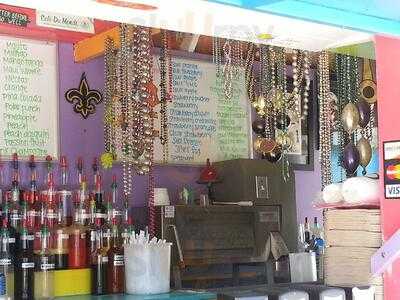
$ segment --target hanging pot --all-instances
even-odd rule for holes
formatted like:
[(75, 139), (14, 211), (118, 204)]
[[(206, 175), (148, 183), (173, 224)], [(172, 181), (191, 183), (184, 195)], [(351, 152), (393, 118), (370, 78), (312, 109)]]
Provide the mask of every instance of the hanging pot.
[(360, 162), (360, 156), (358, 150), (351, 141), (350, 143), (345, 146), (343, 154), (343, 166), (347, 172), (347, 174), (354, 174)]
[(361, 128), (365, 128), (369, 122), (370, 120), (371, 114), (371, 110), (370, 106), (366, 101), (362, 100), (359, 100), (356, 105), (359, 112), (359, 124)]
[(352, 103), (348, 103), (344, 108), (342, 112), (341, 120), (345, 131), (349, 134), (353, 133), (357, 128), (360, 119), (360, 115), (356, 105)]

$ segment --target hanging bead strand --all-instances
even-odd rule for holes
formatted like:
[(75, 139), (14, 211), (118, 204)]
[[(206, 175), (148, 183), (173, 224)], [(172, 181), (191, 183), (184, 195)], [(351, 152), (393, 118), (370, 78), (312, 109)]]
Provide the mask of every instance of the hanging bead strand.
[(331, 161), (331, 156), (332, 148), (331, 150), (332, 136), (332, 125), (330, 115), (330, 101), (329, 97), (330, 89), (329, 60), (329, 56), (327, 52), (323, 51), (319, 56), (318, 72), (319, 86), (319, 94), (318, 96), (320, 104), (319, 109), (320, 109), (319, 114), (320, 119), (319, 122), (320, 126), (319, 130), (320, 136), (320, 158), (322, 182), (322, 189), (328, 185), (332, 182)]

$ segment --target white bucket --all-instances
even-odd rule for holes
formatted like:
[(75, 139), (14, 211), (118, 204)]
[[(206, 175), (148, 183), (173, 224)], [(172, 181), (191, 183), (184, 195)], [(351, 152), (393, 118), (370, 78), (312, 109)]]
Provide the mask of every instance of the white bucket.
[(162, 244), (133, 244), (124, 246), (125, 274), (125, 289), (127, 294), (155, 294), (168, 293), (170, 290), (170, 271), (171, 243), (164, 243)]

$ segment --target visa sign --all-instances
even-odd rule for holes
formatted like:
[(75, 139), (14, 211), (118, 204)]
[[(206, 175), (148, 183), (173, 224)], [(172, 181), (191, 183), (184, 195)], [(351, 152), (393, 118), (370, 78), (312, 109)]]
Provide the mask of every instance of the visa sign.
[(385, 186), (385, 192), (386, 198), (400, 198), (400, 184), (389, 184)]

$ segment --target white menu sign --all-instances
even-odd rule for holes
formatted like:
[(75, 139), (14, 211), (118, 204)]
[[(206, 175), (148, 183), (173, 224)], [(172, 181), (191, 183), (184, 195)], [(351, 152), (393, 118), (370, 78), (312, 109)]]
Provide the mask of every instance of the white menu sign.
[(47, 154), (58, 158), (58, 87), (57, 64), (57, 47), (55, 43), (5, 37), (0, 36), (0, 110), (1, 114), (0, 123), (0, 154), (8, 156), (17, 153), (21, 156), (35, 155), (44, 158)]

